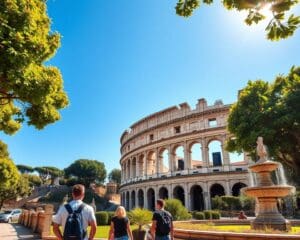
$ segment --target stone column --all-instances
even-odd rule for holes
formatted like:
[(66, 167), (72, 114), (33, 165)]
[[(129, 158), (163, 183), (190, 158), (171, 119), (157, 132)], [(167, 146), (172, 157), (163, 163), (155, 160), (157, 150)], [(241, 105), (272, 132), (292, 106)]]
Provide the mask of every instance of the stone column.
[(185, 206), (189, 211), (190, 209), (190, 200), (189, 202), (190, 198), (190, 195), (188, 187), (188, 183), (186, 183), (184, 184), (185, 198)]
[(140, 169), (138, 156), (134, 157), (136, 158), (136, 171), (135, 169), (136, 173), (136, 177), (139, 177), (140, 175), (139, 169)]
[(161, 171), (160, 169), (160, 165), (161, 159), (160, 158), (158, 149), (156, 149), (155, 154), (156, 158), (156, 162), (155, 171), (157, 172), (155, 172), (157, 176), (158, 177)]
[(188, 149), (188, 145), (185, 141), (184, 148), (184, 169), (191, 169), (191, 152), (189, 148)]
[(205, 203), (205, 209), (210, 210), (211, 208), (211, 199), (209, 185), (207, 182), (205, 185), (204, 199)]
[(225, 194), (228, 195), (232, 195), (232, 194), (229, 181), (226, 181), (226, 188), (225, 192), (226, 190)]
[(168, 156), (169, 168), (169, 172), (171, 172), (171, 174), (174, 170), (174, 165), (173, 167), (174, 163), (173, 159), (174, 159), (173, 155), (171, 151), (171, 146), (168, 146)]
[(201, 142), (201, 150), (202, 156), (203, 168), (208, 168), (209, 166), (209, 151), (207, 145), (207, 143), (205, 139), (202, 139)]
[(144, 157), (143, 162), (144, 160), (144, 176), (147, 176), (148, 175), (147, 168), (147, 152), (144, 152)]
[(42, 228), (41, 236), (42, 238), (50, 235), (50, 229), (52, 222), (53, 208), (54, 210), (53, 205), (49, 204), (48, 203), (45, 207), (44, 218), (44, 220)]
[(147, 189), (145, 186), (143, 190), (144, 190), (144, 208), (147, 209), (148, 209), (148, 202), (147, 193)]
[(229, 154), (225, 149), (225, 147), (223, 143), (222, 143), (221, 147), (222, 149), (223, 161), (224, 171), (229, 171), (230, 167), (230, 159)]

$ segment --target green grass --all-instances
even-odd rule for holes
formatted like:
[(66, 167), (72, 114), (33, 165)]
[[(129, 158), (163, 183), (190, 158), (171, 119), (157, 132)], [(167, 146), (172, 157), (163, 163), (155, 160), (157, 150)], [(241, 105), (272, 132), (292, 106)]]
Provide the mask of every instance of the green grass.
[[(96, 233), (95, 238), (103, 238), (107, 239), (108, 237), (110, 226), (106, 226), (108, 225), (104, 226), (97, 226), (97, 230)], [(137, 229), (139, 227), (136, 225), (131, 225), (131, 230)], [(51, 230), (51, 235), (54, 235), (52, 229)], [(88, 230), (89, 232), (89, 227)]]

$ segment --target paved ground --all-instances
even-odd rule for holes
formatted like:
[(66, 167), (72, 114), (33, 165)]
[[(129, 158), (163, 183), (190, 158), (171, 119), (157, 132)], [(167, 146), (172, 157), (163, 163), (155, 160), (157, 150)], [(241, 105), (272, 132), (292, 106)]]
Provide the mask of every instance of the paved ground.
[(0, 223), (0, 239), (3, 240), (17, 240), (21, 239), (28, 240), (36, 240), (41, 238), (38, 235), (34, 234), (28, 229), (20, 225), (13, 223), (14, 224), (4, 223)]

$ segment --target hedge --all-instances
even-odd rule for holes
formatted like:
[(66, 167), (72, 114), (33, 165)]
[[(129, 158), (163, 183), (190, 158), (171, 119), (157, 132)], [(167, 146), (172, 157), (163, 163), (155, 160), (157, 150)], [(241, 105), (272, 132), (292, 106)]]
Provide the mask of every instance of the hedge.
[(108, 213), (104, 211), (99, 211), (101, 212), (96, 212), (95, 214), (97, 222), (97, 225), (108, 225)]
[(205, 214), (202, 212), (195, 212), (193, 215), (194, 218), (198, 220), (204, 220), (205, 218)]

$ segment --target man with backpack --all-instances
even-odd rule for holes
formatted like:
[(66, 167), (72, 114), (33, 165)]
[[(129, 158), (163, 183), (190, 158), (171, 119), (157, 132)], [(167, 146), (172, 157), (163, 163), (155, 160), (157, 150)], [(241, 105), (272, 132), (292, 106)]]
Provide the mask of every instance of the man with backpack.
[(164, 200), (160, 199), (159, 198), (156, 202), (156, 210), (153, 215), (152, 222), (151, 232), (153, 239), (158, 240), (172, 240), (174, 239), (173, 228), (173, 221), (172, 216), (168, 211), (164, 210)]
[[(53, 231), (56, 236), (59, 240), (93, 240), (96, 232), (97, 227), (95, 215), (94, 211), (92, 207), (83, 203), (83, 199), (85, 195), (85, 187), (80, 184), (75, 184), (72, 189), (72, 194), (73, 200), (63, 206), (60, 207), (57, 213), (53, 218)], [(87, 229), (89, 225), (91, 228), (88, 236)], [(59, 226), (62, 226), (63, 234), (60, 230)]]

